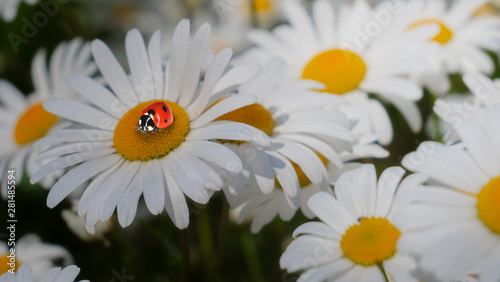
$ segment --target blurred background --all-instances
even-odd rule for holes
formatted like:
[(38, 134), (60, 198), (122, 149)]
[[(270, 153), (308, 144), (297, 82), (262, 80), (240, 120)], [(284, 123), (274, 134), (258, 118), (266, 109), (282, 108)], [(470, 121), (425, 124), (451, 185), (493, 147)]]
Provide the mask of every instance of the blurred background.
[[(279, 258), (290, 241), (293, 230), (307, 220), (299, 212), (290, 223), (276, 219), (256, 235), (250, 233), (248, 224), (238, 225), (230, 221), (228, 232), (219, 232), (222, 208), (224, 199), (222, 194), (217, 195), (207, 207), (191, 203), (191, 222), (188, 231), (179, 232), (165, 213), (159, 216), (151, 216), (143, 204), (139, 207), (138, 216), (129, 228), (122, 228), (116, 223), (101, 238), (91, 241), (83, 240), (69, 229), (61, 214), (63, 210), (71, 208), (71, 203), (65, 202), (50, 210), (46, 205), (47, 191), (36, 185), (30, 185), (26, 175), (18, 186), (16, 197), (18, 224), (16, 232), (19, 239), (23, 234), (36, 233), (46, 242), (59, 244), (68, 249), (81, 269), (80, 277), (94, 281), (149, 281), (153, 282), (189, 280), (230, 281), (295, 281), (298, 276), (280, 271)], [(10, 24), (0, 20), (0, 78), (8, 80), (18, 87), (22, 92), (28, 94), (33, 91), (29, 67), (37, 49), (44, 48), (50, 53), (58, 43), (78, 37), (88, 40), (99, 38), (106, 42), (126, 68), (124, 46), (125, 33), (132, 28), (138, 28), (147, 39), (157, 29), (161, 29), (168, 54), (168, 40), (179, 19), (190, 18), (195, 29), (205, 22), (212, 24), (211, 48), (215, 51), (231, 46), (237, 55), (248, 46), (245, 36), (246, 30), (257, 27), (269, 29), (283, 22), (283, 18), (279, 11), (279, 1), (274, 0), (60, 0), (40, 0), (36, 5), (20, 4), (17, 17)], [(414, 150), (423, 141), (441, 137), (439, 131), (433, 127), (432, 103), (434, 98), (428, 92), (419, 103), (427, 129), (415, 136), (398, 111), (386, 104), (396, 133), (392, 144), (387, 147), (391, 154), (387, 159), (363, 161), (375, 163), (379, 172), (388, 167), (398, 165), (405, 154)], [(463, 96), (467, 91), (459, 75), (453, 75), (452, 93)], [(497, 54), (489, 53), (497, 65), (494, 77), (500, 77)], [(215, 266), (214, 256), (222, 254), (220, 265)], [(216, 247), (221, 240), (226, 240), (225, 249)], [(6, 214), (2, 211), (0, 221), (6, 222)], [(498, 13), (496, 6), (490, 5), (491, 11)], [(7, 233), (1, 233), (2, 240), (6, 239)], [(50, 5), (53, 12), (47, 12)]]

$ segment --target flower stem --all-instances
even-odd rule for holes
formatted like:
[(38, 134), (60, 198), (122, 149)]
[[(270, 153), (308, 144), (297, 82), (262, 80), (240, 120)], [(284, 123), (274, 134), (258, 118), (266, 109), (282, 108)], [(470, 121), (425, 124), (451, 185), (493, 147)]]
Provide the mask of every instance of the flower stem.
[(189, 235), (188, 228), (180, 230), (180, 235), (182, 254), (182, 266), (181, 281), (190, 281), (189, 277), (190, 267), (190, 252)]
[(225, 198), (223, 200), (223, 205), (222, 209), (220, 222), (218, 234), (217, 248), (215, 254), (215, 259), (214, 266), (211, 273), (209, 281), (217, 281), (225, 249), (227, 238), (228, 229), (229, 209), (229, 204)]

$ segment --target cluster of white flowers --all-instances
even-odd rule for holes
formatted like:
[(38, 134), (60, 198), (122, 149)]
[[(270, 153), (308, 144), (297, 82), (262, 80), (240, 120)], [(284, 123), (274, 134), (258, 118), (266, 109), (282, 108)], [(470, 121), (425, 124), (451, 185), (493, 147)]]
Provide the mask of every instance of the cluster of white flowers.
[[(247, 38), (252, 45), (233, 57), (233, 50), (213, 45), (210, 25), (204, 24), (192, 34), (189, 20), (181, 20), (167, 41), (158, 30), (146, 41), (138, 29), (129, 30), (124, 42), (129, 73), (122, 67), (109, 47), (99, 38), (87, 44), (78, 38), (55, 48), (47, 68), (45, 51), (39, 50), (32, 63), (33, 93), (26, 97), (10, 83), (0, 79), (0, 171), (2, 198), (8, 199), (6, 169), (15, 169), (18, 180), (25, 173), (35, 182), (50, 190), (46, 204), (51, 209), (68, 197), (75, 203), (74, 210), (63, 213), (70, 227), (82, 238), (86, 238), (84, 230), (102, 235), (110, 227), (106, 224), (115, 212), (122, 228), (131, 225), (142, 197), (149, 212), (156, 215), (165, 211), (178, 229), (188, 228), (190, 219), (189, 203), (207, 204), (215, 193), (222, 193), (240, 221), (251, 218), (251, 232), (256, 233), (277, 217), (289, 222), (299, 210), (308, 218), (317, 217), (321, 222), (307, 222), (295, 230), (294, 239), (281, 257), (280, 266), (290, 272), (303, 271), (298, 281), (442, 281), (469, 276), (480, 281), (500, 282), (500, 86), (486, 77), (495, 71), (495, 63), (485, 50), (500, 53), (500, 17), (481, 13), (488, 0), (458, 0), (449, 5), (443, 0), (380, 1), (375, 6), (364, 0), (356, 0), (350, 4), (327, 0), (313, 0), (310, 9), (297, 0), (282, 1), (279, 8), (286, 23), (271, 29), (250, 29)], [(434, 109), (448, 129), (444, 143), (425, 142), (402, 160), (402, 166), (415, 174), (403, 177), (407, 172), (401, 167), (387, 168), (377, 181), (376, 167), (361, 162), (371, 158), (385, 158), (390, 154), (385, 148), (397, 135), (385, 105), (396, 107), (414, 133), (422, 131), (423, 121), (418, 105), (426, 90), (439, 97), (450, 93), (450, 74), (460, 74), (474, 95), (462, 104), (437, 100)], [(75, 266), (50, 270), (50, 259), (43, 266), (22, 257), (17, 277), (5, 273), (0, 281), (32, 281), (32, 270), (36, 281), (73, 281), (80, 270)], [(8, 9), (3, 15), (6, 20), (13, 18), (12, 9), (19, 1), (7, 1)], [(64, 249), (50, 254), (69, 255)]]

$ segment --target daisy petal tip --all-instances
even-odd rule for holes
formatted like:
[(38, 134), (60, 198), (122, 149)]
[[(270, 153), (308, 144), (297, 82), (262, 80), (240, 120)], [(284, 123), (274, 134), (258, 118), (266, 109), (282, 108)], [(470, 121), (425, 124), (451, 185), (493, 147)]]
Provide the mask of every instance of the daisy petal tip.
[(263, 146), (268, 147), (272, 145), (272, 140), (268, 135), (261, 131), (257, 131), (259, 132), (255, 132), (252, 138), (252, 141), (259, 145)]
[(239, 173), (243, 168), (243, 165), (241, 161), (239, 160), (234, 160), (232, 161), (228, 161), (230, 162), (226, 163), (225, 167), (224, 167), (227, 171), (235, 173)]

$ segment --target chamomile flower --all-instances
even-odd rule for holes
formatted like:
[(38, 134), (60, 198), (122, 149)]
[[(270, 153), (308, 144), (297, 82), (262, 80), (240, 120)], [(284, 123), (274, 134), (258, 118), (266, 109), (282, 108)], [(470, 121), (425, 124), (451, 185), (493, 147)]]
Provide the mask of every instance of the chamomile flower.
[[(258, 46), (245, 54), (245, 60), (256, 62), (265, 62), (274, 56), (286, 61), (288, 76), (297, 79), (309, 79), (319, 81), (326, 86), (320, 91), (336, 94), (342, 94), (349, 100), (351, 95), (361, 96), (365, 99), (352, 98), (359, 102), (368, 100), (368, 93), (376, 93), (383, 99), (393, 103), (402, 113), (414, 131), (420, 131), (422, 123), (420, 114), (415, 104), (422, 96), (422, 89), (406, 77), (411, 73), (426, 67), (422, 60), (424, 56), (431, 53), (436, 46), (427, 40), (436, 31), (437, 27), (425, 27), (406, 32), (387, 32), (390, 20), (399, 10), (388, 4), (380, 4), (374, 11), (365, 0), (355, 1), (353, 5), (340, 4), (340, 9), (335, 10), (331, 1), (319, 0), (313, 3), (312, 16), (296, 1), (283, 1), (283, 9), (289, 24), (277, 27), (270, 33), (263, 30), (256, 30), (250, 33), (249, 39)], [(386, 144), (390, 142), (392, 137), (392, 128), (390, 123), (384, 122), (389, 119), (386, 111), (379, 111), (383, 107), (378, 103), (373, 107), (372, 103), (360, 104), (369, 113), (373, 131), (377, 133), (380, 142)], [(382, 23), (375, 15), (384, 14)], [(382, 125), (377, 123), (383, 121)]]
[[(74, 282), (80, 271), (80, 269), (75, 265), (70, 265), (62, 269), (58, 267), (53, 268), (44, 273), (43, 277), (37, 278), (33, 276), (33, 272), (29, 264), (23, 264), (15, 274), (11, 273), (7, 273), (0, 276), (0, 282)], [(89, 280), (80, 280), (80, 282), (89, 282)]]
[(396, 221), (395, 217), (400, 209), (407, 202), (406, 191), (414, 181), (414, 177), (407, 178), (399, 184), (405, 172), (401, 167), (394, 167), (384, 170), (377, 183), (377, 176), (373, 165), (363, 165), (362, 167), (341, 175), (335, 186), (334, 192), (335, 196), (325, 192), (320, 192), (312, 196), (308, 203), (310, 209), (322, 222), (308, 222), (298, 227), (292, 235), (296, 238), (287, 248), (280, 260), (280, 266), (290, 272), (305, 270), (297, 281), (358, 281), (381, 282), (385, 281), (384, 272), (388, 276), (388, 281), (419, 281), (410, 274), (416, 267), (416, 262), (411, 256), (399, 250), (400, 227), (402, 221)]
[(426, 142), (420, 145), (417, 151), (409, 154), (401, 162), (407, 169), (427, 175), (429, 180), (414, 190), (414, 204), (401, 211), (400, 216), (406, 219), (406, 224), (402, 227), (406, 235), (402, 237), (402, 248), (419, 256), (422, 269), (433, 274), (440, 280), (448, 279), (462, 275), (477, 274), (480, 281), (498, 281), (500, 274), (498, 263), (500, 259), (500, 180), (500, 139), (499, 132), (500, 104), (491, 104), (485, 106), (480, 119), (474, 116), (462, 117), (459, 123), (452, 124), (461, 142), (452, 146), (447, 146), (437, 142)]
[(33, 5), (39, 1), (37, 0), (4, 0), (0, 2), (0, 14), (4, 21), (6, 22), (10, 22), (14, 20), (17, 15), (19, 5), (23, 2), (29, 4), (29, 5)]
[[(96, 66), (90, 59), (90, 45), (83, 43), (81, 39), (77, 38), (67, 43), (60, 43), (52, 55), (47, 69), (46, 54), (44, 50), (38, 51), (33, 60), (31, 69), (34, 91), (26, 97), (16, 87), (4, 80), (0, 80), (0, 130), (2, 137), (0, 141), (0, 166), (1, 194), (4, 199), (7, 195), (6, 171), (11, 169), (15, 171), (14, 176), (20, 182), (26, 165), (26, 172), (30, 176), (41, 167), (36, 160), (40, 152), (47, 147), (33, 147), (35, 142), (59, 128), (63, 123), (58, 117), (44, 110), (43, 103), (50, 98), (76, 97), (76, 92), (72, 90), (66, 82), (66, 78), (70, 74), (92, 75), (96, 70)], [(41, 181), (42, 186), (49, 188), (54, 182), (56, 177), (48, 177)]]
[[(267, 200), (272, 207), (263, 210), (271, 211), (256, 217), (265, 217), (264, 220), (255, 219), (252, 231), (256, 231), (279, 213), (284, 220), (289, 220), (301, 204), (301, 187), (311, 184), (316, 188), (328, 189), (328, 176), (325, 166), (330, 161), (334, 167), (341, 168), (342, 164), (339, 153), (345, 150), (350, 150), (353, 136), (349, 129), (350, 123), (343, 115), (324, 108), (328, 106), (335, 106), (345, 103), (341, 97), (316, 92), (310, 89), (318, 86), (316, 82), (303, 80), (285, 83), (280, 83), (285, 66), (280, 60), (272, 60), (264, 68), (260, 75), (239, 87), (239, 93), (252, 94), (257, 97), (257, 103), (234, 111), (220, 117), (219, 120), (227, 120), (245, 123), (259, 129), (271, 138), (273, 145), (267, 147), (246, 142), (226, 142), (225, 145), (242, 158), (244, 170), (238, 174), (230, 175), (226, 193), (230, 203), (235, 207), (244, 204), (249, 205), (242, 214), (243, 217), (254, 208)], [(233, 194), (237, 195), (232, 199)]]
[[(128, 226), (135, 217), (139, 198), (144, 195), (145, 203), (152, 214), (160, 214), (165, 208), (177, 228), (187, 228), (189, 221), (189, 213), (185, 195), (196, 202), (204, 204), (208, 202), (213, 192), (221, 189), (223, 181), (213, 165), (222, 170), (237, 173), (243, 168), (238, 156), (222, 145), (210, 140), (217, 139), (252, 141), (262, 145), (269, 145), (270, 139), (262, 132), (245, 124), (226, 121), (213, 121), (218, 117), (234, 110), (255, 103), (255, 97), (248, 95), (234, 95), (208, 109), (216, 100), (230, 92), (258, 71), (259, 67), (254, 65), (227, 68), (232, 53), (228, 48), (219, 52), (208, 65), (206, 72), (201, 73), (200, 69), (208, 49), (210, 25), (203, 25), (190, 40), (190, 21), (184, 20), (179, 23), (173, 36), (171, 55), (165, 67), (161, 62), (161, 36), (159, 31), (154, 33), (147, 46), (138, 30), (132, 30), (127, 33), (125, 46), (131, 74), (127, 75), (104, 42), (95, 39), (92, 44), (92, 53), (99, 69), (109, 88), (86, 76), (72, 76), (68, 82), (84, 97), (91, 102), (91, 106), (77, 101), (62, 99), (52, 99), (44, 104), (45, 110), (78, 123), (73, 127), (64, 129), (59, 133), (45, 139), (44, 144), (56, 144), (53, 148), (44, 152), (41, 158), (58, 157), (54, 161), (42, 167), (30, 180), (34, 182), (62, 167), (73, 167), (55, 183), (48, 195), (47, 204), (52, 209), (80, 185), (90, 180), (81, 197), (78, 209), (79, 216), (85, 216), (86, 226), (93, 226), (99, 221), (108, 221), (116, 208), (119, 222), (123, 226)], [(138, 130), (138, 122), (143, 110), (155, 101), (165, 103), (158, 113), (160, 118), (163, 111), (173, 113), (173, 123), (159, 132), (144, 133)]]
[(443, 141), (447, 144), (455, 144), (459, 139), (457, 133), (453, 126), (459, 126), (462, 120), (472, 116), (476, 118), (482, 119), (486, 105), (496, 104), (500, 104), (500, 80), (492, 80), (483, 74), (476, 73), (472, 73), (463, 76), (463, 80), (471, 92), (464, 95), (448, 95), (437, 100), (433, 109), (440, 118), (440, 122), (444, 132)]
[(457, 73), (464, 74), (470, 72), (478, 72), (486, 74), (492, 74), (496, 64), (484, 50), (489, 50), (497, 52), (500, 50), (500, 18), (491, 15), (475, 16), (475, 12), (490, 1), (486, 0), (463, 0), (453, 1), (449, 7), (445, 0), (411, 0), (405, 5), (407, 6), (399, 16), (398, 25), (412, 29), (416, 27), (434, 25), (439, 27), (439, 33), (432, 37), (432, 41), (439, 43), (440, 47), (437, 51), (426, 58), (430, 68), (414, 74), (414, 78), (427, 87), (434, 93), (441, 95), (447, 93), (450, 89), (449, 74)]
[[(36, 279), (40, 278), (46, 271), (55, 266), (54, 263), (55, 260), (62, 260), (63, 265), (71, 264), (73, 261), (72, 257), (66, 249), (58, 245), (46, 243), (42, 242), (38, 236), (34, 234), (28, 234), (18, 239), (13, 245), (14, 241), (0, 242), (0, 273), (2, 274), (7, 272), (11, 269), (18, 270), (21, 265), (29, 264), (33, 270), (33, 274)], [(15, 249), (15, 252), (12, 254), (9, 249)]]

